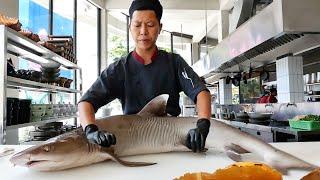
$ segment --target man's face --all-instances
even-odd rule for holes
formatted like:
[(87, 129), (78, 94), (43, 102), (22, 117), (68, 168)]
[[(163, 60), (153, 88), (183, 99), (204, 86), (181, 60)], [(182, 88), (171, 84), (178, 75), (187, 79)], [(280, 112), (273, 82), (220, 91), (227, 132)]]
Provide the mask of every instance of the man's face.
[(154, 11), (150, 10), (135, 10), (133, 14), (131, 20), (130, 27), (130, 31), (135, 42), (136, 48), (143, 50), (148, 50), (152, 49), (155, 45), (159, 32), (160, 34), (161, 26), (163, 25), (160, 25), (158, 20)]

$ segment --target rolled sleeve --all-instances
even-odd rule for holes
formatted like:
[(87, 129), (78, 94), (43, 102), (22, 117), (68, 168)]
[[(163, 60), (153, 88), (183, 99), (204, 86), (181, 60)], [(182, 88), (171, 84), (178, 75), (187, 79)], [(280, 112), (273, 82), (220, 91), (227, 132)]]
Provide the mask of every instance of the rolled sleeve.
[(200, 78), (193, 70), (184, 60), (181, 56), (177, 55), (176, 56), (176, 64), (179, 82), (182, 89), (186, 95), (190, 98), (196, 103), (197, 99), (197, 95), (202, 91), (209, 91), (206, 87), (205, 85)]
[(93, 107), (95, 111), (95, 112), (101, 107), (105, 105), (113, 100), (117, 98), (120, 98), (121, 90), (121, 78), (122, 76), (120, 67), (119, 63), (112, 63), (108, 68), (104, 70), (98, 78), (82, 97), (79, 102), (89, 102)]

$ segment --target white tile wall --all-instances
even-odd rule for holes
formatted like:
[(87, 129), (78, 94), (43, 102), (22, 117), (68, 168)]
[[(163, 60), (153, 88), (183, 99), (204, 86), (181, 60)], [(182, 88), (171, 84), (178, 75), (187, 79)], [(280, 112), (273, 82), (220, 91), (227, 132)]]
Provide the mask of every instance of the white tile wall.
[(296, 102), (302, 102), (303, 100), (303, 62), (302, 57), (286, 57), (277, 61), (276, 64), (277, 78), (278, 100), (279, 103)]

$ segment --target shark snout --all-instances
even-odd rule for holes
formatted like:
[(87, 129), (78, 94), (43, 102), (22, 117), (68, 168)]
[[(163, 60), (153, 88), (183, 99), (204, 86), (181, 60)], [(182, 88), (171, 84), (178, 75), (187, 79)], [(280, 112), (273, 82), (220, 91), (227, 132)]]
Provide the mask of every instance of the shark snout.
[(10, 158), (10, 162), (14, 164), (14, 165), (27, 166), (27, 165), (31, 160), (32, 162), (31, 158), (31, 154), (27, 153), (23, 153), (21, 152), (19, 153), (18, 153), (14, 155)]
[(51, 161), (48, 160), (43, 158), (41, 158), (37, 157), (37, 156), (30, 153), (19, 153), (14, 155), (10, 158), (10, 162), (15, 165), (27, 167), (32, 168), (30, 167), (35, 167), (39, 165), (45, 164)]

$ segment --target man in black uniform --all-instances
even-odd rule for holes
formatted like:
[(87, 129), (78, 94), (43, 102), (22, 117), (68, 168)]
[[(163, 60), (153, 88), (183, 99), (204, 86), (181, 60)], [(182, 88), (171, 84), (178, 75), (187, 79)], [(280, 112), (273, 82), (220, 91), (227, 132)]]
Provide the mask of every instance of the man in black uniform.
[(195, 152), (200, 152), (204, 150), (205, 142), (209, 131), (211, 112), (211, 107), (210, 94), (204, 84), (198, 76), (186, 62), (178, 55), (159, 50), (156, 45), (156, 41), (162, 26), (160, 22), (162, 15), (162, 6), (158, 0), (134, 0), (131, 5), (129, 10), (130, 18), (130, 31), (135, 42), (135, 50), (131, 52), (126, 56), (115, 62), (103, 71), (101, 75), (84, 95), (78, 104), (81, 124), (85, 128), (85, 132), (88, 140), (99, 145), (107, 147), (116, 144), (116, 137), (112, 134), (108, 132), (100, 131), (95, 124), (94, 114), (99, 108), (117, 98), (120, 100), (124, 114), (133, 114), (137, 113), (151, 100), (155, 97), (161, 94), (169, 94), (166, 112), (173, 116), (178, 116), (181, 111), (179, 105), (179, 93), (182, 91), (195, 102), (197, 106), (199, 119), (195, 128), (189, 131), (186, 142), (187, 147)]

